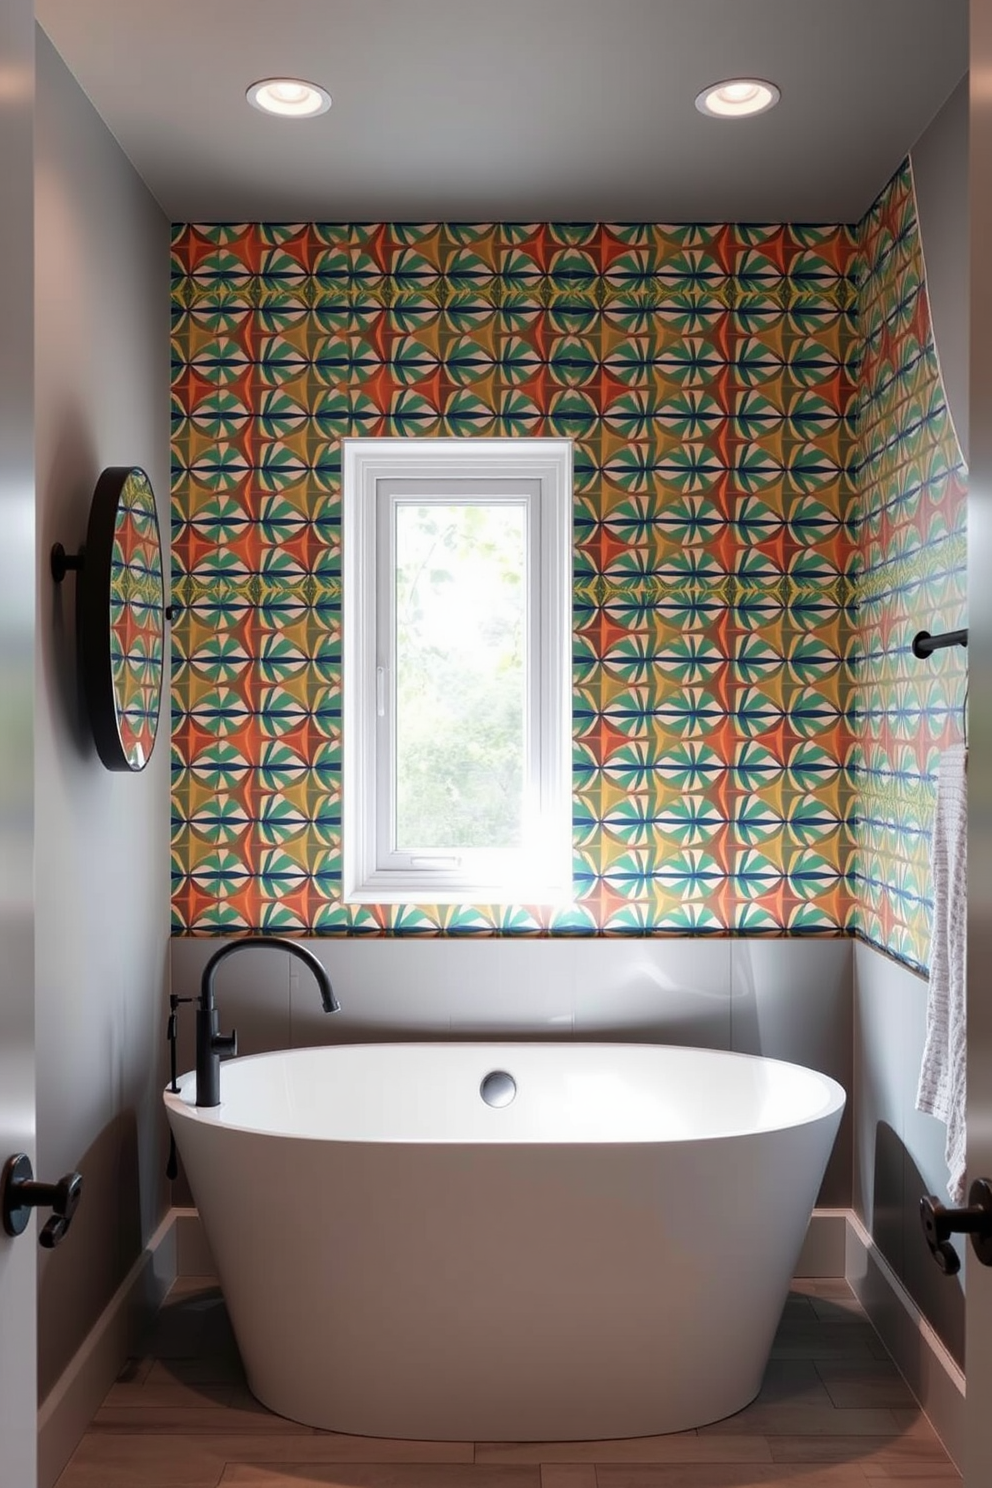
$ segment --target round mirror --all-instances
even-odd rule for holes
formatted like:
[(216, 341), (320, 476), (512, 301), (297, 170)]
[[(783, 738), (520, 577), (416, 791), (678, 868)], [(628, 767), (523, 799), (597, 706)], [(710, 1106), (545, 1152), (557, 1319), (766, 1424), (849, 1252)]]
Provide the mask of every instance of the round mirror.
[(112, 467), (104, 471), (96, 485), (87, 533), (80, 598), (84, 678), (94, 736), (100, 758), (109, 769), (139, 771), (148, 763), (157, 735), (164, 667), (165, 596), (161, 547), (154, 494), (146, 473), (138, 467)]

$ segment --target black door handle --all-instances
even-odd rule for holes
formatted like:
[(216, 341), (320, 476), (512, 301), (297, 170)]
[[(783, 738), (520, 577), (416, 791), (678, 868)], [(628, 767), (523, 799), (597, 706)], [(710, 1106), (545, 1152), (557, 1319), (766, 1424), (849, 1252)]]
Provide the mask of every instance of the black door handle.
[(50, 1207), (54, 1212), (41, 1231), (38, 1242), (45, 1248), (52, 1249), (60, 1243), (67, 1233), (81, 1198), (82, 1176), (77, 1172), (66, 1174), (53, 1185), (34, 1181), (31, 1162), (25, 1154), (16, 1154), (8, 1159), (0, 1176), (0, 1200), (3, 1228), (7, 1235), (15, 1237), (23, 1233), (29, 1221), (31, 1210), (37, 1207)]
[(979, 1261), (985, 1265), (992, 1265), (992, 1182), (986, 1179), (977, 1179), (972, 1183), (969, 1194), (969, 1203), (966, 1208), (948, 1209), (933, 1194), (920, 1200), (920, 1218), (927, 1243), (936, 1262), (944, 1274), (955, 1275), (960, 1269), (960, 1258), (948, 1241), (952, 1233), (965, 1233), (971, 1236), (972, 1246)]

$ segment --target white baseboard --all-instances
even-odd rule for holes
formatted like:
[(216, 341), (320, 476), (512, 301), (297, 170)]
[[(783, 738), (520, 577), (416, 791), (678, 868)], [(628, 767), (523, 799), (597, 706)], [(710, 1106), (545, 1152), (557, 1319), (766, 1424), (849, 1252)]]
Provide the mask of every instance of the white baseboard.
[[(138, 1334), (160, 1306), (177, 1276), (215, 1275), (213, 1260), (195, 1208), (172, 1208), (87, 1339), (41, 1407), (39, 1414), (39, 1488), (51, 1488), (113, 1383)], [(961, 1463), (964, 1427), (965, 1376), (901, 1284), (852, 1210), (814, 1210), (795, 1276), (846, 1278), (875, 1328), (954, 1462)]]
[(168, 1213), (38, 1411), (38, 1488), (52, 1488), (119, 1373), (138, 1338), (162, 1304), (177, 1275), (177, 1230), (174, 1211)]
[(217, 1276), (216, 1267), (197, 1209), (193, 1207), (177, 1207), (170, 1211), (175, 1223), (176, 1243), (177, 1275), (182, 1277), (201, 1276)]
[(846, 1277), (871, 1322), (953, 1461), (960, 1469), (964, 1448), (965, 1375), (882, 1255), (855, 1212), (847, 1211)]
[(847, 1221), (849, 1211), (841, 1209), (818, 1209), (813, 1212), (799, 1260), (795, 1268), (794, 1275), (800, 1278), (844, 1278), (846, 1261)]

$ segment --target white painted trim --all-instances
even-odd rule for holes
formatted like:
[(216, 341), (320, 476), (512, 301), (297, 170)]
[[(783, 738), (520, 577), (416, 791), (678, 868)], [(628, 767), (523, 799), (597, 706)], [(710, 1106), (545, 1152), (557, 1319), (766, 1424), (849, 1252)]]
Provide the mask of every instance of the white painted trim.
[(197, 1209), (193, 1207), (175, 1207), (171, 1212), (174, 1218), (176, 1237), (176, 1277), (212, 1277), (217, 1275), (217, 1269)]
[(84, 1341), (44, 1401), (38, 1411), (38, 1488), (52, 1488), (109, 1391), (138, 1338), (161, 1306), (177, 1275), (176, 1212), (170, 1209)]
[[(571, 754), (572, 508), (572, 442), (560, 439), (387, 439), (342, 440), (344, 692), (343, 696), (342, 863), (344, 901), (353, 903), (484, 902), (568, 903), (572, 890)], [(479, 866), (480, 854), (465, 853), (460, 864), (418, 864), (408, 855), (384, 855), (375, 816), (384, 809), (379, 782), (390, 773), (381, 760), (384, 727), (378, 723), (379, 671), (391, 664), (382, 647), (378, 598), (382, 541), (376, 518), (380, 487), (408, 481), (480, 482), (493, 481), (536, 485), (534, 521), (538, 535), (536, 563), (528, 603), (534, 641), (529, 668), (530, 706), (528, 784), (534, 796), (535, 839), (494, 874)]]
[(846, 1278), (868, 1317), (954, 1463), (961, 1465), (964, 1448), (966, 1380), (963, 1372), (886, 1261), (864, 1225), (854, 1211), (847, 1211)]
[(801, 1253), (793, 1274), (798, 1278), (825, 1278), (842, 1279), (845, 1275), (847, 1220), (848, 1211), (840, 1209), (818, 1209), (813, 1211)]

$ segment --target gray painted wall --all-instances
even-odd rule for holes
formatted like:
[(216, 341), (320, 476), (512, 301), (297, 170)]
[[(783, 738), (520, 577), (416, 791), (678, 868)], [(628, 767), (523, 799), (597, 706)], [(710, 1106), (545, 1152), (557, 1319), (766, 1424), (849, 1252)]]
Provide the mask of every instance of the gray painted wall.
[(138, 1255), (166, 1207), (160, 1103), (169, 898), (168, 708), (150, 765), (139, 775), (110, 774), (98, 761), (78, 695), (73, 577), (58, 588), (48, 574), (48, 552), (56, 539), (73, 551), (83, 543), (95, 478), (107, 464), (140, 463), (151, 476), (167, 541), (169, 481), (169, 224), (43, 33), (38, 32), (36, 134), (36, 433), (39, 613), (36, 688), (37, 1024), (37, 1115), (39, 1172), (49, 1178), (76, 1167), (84, 1174), (84, 1199), (67, 1241), (41, 1261), (39, 1279), (39, 1399), (44, 1399)]
[[(305, 942), (328, 971), (342, 1006), (339, 1014), (325, 1015), (310, 975), (295, 959), (270, 949), (250, 948), (217, 969), (216, 985), (222, 1030), (237, 1026), (241, 1053), (328, 1043), (430, 1039), (547, 1039), (673, 1043), (759, 1054), (806, 1064), (832, 1076), (851, 1092), (851, 941), (843, 937), (820, 940), (667, 938), (532, 939), (517, 938), (324, 938)], [(850, 1206), (852, 1127), (850, 1101), (817, 1202), (828, 1207)], [(174, 991), (196, 996), (204, 966), (219, 944), (211, 939), (175, 938), (171, 948)], [(180, 1069), (191, 1069), (195, 1059), (193, 1019), (188, 1008), (180, 1023)], [(176, 1203), (190, 1202), (184, 1181), (176, 1188)]]
[[(914, 1110), (926, 1023), (927, 980), (859, 942), (855, 950), (854, 995), (854, 1206), (889, 1263), (959, 1363), (964, 1358), (964, 1301), (962, 1280), (943, 1277), (928, 1254), (919, 1225), (918, 1202), (926, 1191), (947, 1200), (943, 1124)], [(911, 152), (934, 332), (947, 396), (964, 454), (967, 458), (969, 378), (968, 129), (968, 79), (963, 80)]]
[(944, 1158), (945, 1125), (915, 1110), (915, 1098), (925, 1038), (928, 982), (922, 977), (870, 947), (856, 941), (854, 960), (854, 1207), (888, 1262), (959, 1364), (964, 1358), (964, 1277), (945, 1278), (931, 1258), (920, 1227), (918, 1205), (923, 1194), (935, 1194), (946, 1204), (948, 1170)]
[(968, 77), (963, 79), (911, 152), (918, 202), (919, 218), (934, 331), (948, 401), (964, 458), (968, 459), (969, 344)]

